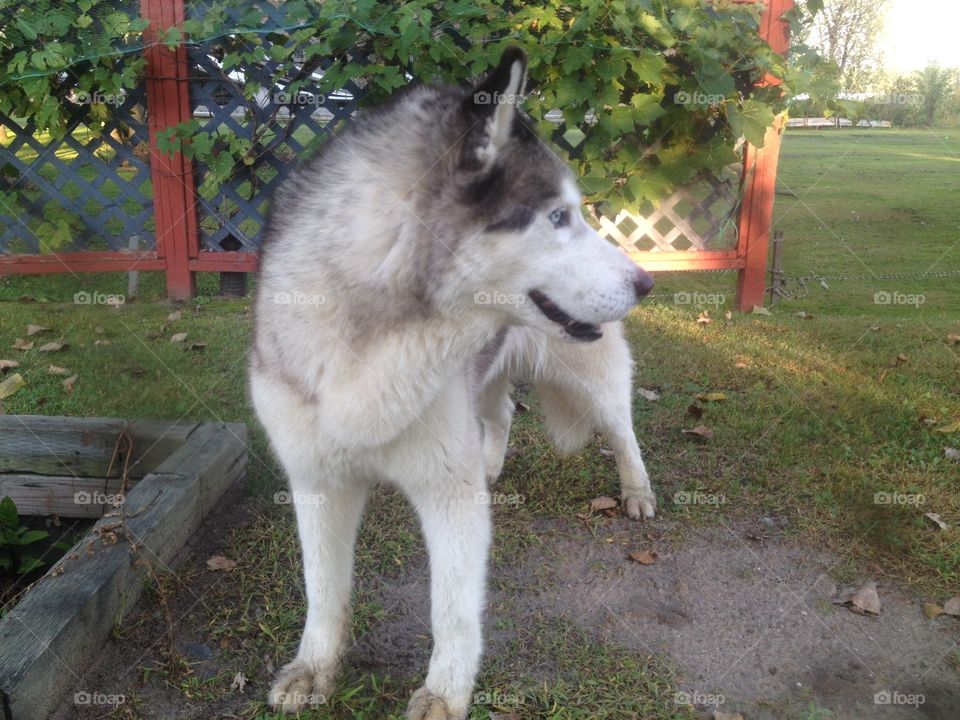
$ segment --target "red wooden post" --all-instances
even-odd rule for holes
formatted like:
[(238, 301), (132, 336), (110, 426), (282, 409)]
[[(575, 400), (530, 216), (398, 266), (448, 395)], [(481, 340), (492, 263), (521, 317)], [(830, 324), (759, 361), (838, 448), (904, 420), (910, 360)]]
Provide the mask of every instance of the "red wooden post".
[[(776, 118), (774, 126), (768, 129), (763, 147), (759, 149), (747, 143), (744, 154), (744, 182), (739, 224), (738, 256), (743, 259), (744, 265), (738, 274), (735, 304), (738, 310), (747, 311), (764, 302), (768, 250), (772, 229), (772, 217), (775, 195), (777, 170), (784, 119), (782, 115)], [(779, 53), (784, 54), (789, 48), (789, 26), (781, 17), (794, 6), (794, 0), (768, 0), (761, 20), (760, 35)]]
[(180, 153), (170, 155), (160, 152), (156, 145), (157, 133), (180, 122), (190, 120), (192, 115), (188, 95), (188, 68), (185, 48), (181, 45), (171, 51), (159, 40), (168, 28), (180, 25), (185, 18), (185, 0), (141, 0), (141, 15), (150, 22), (145, 31), (146, 83), (149, 128), (151, 173), (156, 224), (157, 254), (165, 263), (168, 298), (177, 300), (189, 298), (195, 294), (195, 277), (189, 262), (198, 256), (198, 228), (196, 210), (196, 192), (191, 162)]

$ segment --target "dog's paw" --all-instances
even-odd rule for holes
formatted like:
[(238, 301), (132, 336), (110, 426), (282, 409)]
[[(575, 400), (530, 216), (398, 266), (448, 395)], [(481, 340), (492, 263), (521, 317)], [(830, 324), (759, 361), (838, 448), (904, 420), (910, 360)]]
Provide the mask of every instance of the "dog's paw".
[(463, 720), (466, 716), (466, 711), (456, 713), (451, 711), (445, 699), (429, 691), (426, 687), (420, 687), (411, 697), (406, 712), (406, 720)]
[(655, 494), (651, 488), (638, 491), (624, 492), (622, 496), (622, 505), (624, 513), (631, 519), (642, 519), (646, 520), (653, 519), (655, 515), (657, 503)]
[(334, 672), (328, 668), (319, 668), (315, 665), (301, 660), (295, 660), (282, 668), (271, 688), (268, 697), (268, 705), (275, 711), (281, 711), (285, 713), (296, 713), (305, 707), (325, 704), (334, 686)]

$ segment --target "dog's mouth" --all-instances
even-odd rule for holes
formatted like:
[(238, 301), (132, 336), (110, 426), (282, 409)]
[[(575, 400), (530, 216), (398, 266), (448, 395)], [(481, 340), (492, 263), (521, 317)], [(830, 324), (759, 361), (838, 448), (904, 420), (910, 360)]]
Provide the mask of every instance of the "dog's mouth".
[(569, 336), (577, 340), (588, 342), (597, 340), (602, 337), (602, 331), (599, 325), (579, 321), (567, 314), (551, 299), (541, 291), (534, 289), (527, 293), (542, 314), (550, 320), (560, 325)]

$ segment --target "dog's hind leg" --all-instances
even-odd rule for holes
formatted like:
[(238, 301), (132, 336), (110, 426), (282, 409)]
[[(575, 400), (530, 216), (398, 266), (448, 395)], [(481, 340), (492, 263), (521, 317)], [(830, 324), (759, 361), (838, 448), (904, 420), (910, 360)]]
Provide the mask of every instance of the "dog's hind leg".
[(466, 717), (482, 650), (481, 621), (484, 604), (487, 558), (491, 534), (489, 508), (481, 499), (485, 489), (483, 473), (464, 469), (454, 476), (420, 484), (407, 490), (420, 518), (430, 558), (432, 631), (434, 645), (424, 685), (412, 695), (406, 713), (408, 720), (460, 720)]
[(635, 435), (632, 417), (632, 361), (629, 348), (619, 323), (604, 325), (604, 336), (591, 344), (573, 344), (552, 338), (547, 341), (546, 358), (535, 384), (544, 409), (547, 428), (557, 447), (563, 452), (574, 452), (587, 442), (595, 428), (606, 437), (614, 454), (620, 479), (622, 503), (625, 515), (633, 519), (654, 517), (656, 501)]
[(495, 483), (502, 470), (507, 449), (511, 424), (515, 406), (510, 397), (511, 385), (508, 376), (504, 374), (490, 382), (483, 388), (479, 404), (479, 415), (483, 429), (483, 453), (486, 477), (488, 485)]
[(306, 621), (298, 652), (294, 660), (281, 670), (270, 691), (268, 701), (273, 709), (291, 713), (306, 706), (326, 703), (333, 688), (336, 674), (343, 649), (349, 616), (355, 540), (370, 485), (361, 481), (335, 486), (327, 484), (309, 492), (296, 482), (298, 476), (291, 474), (291, 486), (302, 550), (307, 600)]

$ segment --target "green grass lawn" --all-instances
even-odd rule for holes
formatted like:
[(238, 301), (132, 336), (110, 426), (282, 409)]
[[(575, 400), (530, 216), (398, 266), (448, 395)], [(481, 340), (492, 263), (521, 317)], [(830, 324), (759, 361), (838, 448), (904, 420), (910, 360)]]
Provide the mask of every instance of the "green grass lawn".
[[(733, 302), (734, 275), (727, 273), (679, 273), (659, 276), (655, 297), (626, 322), (637, 363), (637, 384), (659, 391), (660, 401), (635, 400), (635, 423), (661, 503), (660, 514), (692, 523), (727, 523), (768, 514), (783, 517), (796, 538), (845, 556), (837, 580), (862, 568), (914, 591), (939, 597), (956, 592), (960, 577), (960, 463), (945, 458), (945, 447), (960, 447), (960, 432), (938, 432), (960, 420), (960, 345), (949, 343), (948, 334), (960, 334), (960, 277), (932, 274), (960, 269), (960, 134), (914, 131), (789, 132), (782, 156), (775, 224), (786, 233), (786, 275), (867, 276), (907, 273), (907, 278), (815, 281), (803, 298), (781, 302), (769, 315), (723, 315)], [(264, 652), (285, 658), (293, 649), (302, 622), (296, 545), (291, 515), (268, 500), (283, 481), (245, 398), (245, 351), (249, 335), (249, 302), (214, 298), (214, 278), (202, 278), (200, 297), (182, 306), (182, 319), (165, 324), (174, 307), (162, 301), (162, 278), (143, 276), (141, 298), (117, 308), (72, 305), (77, 290), (123, 293), (126, 278), (105, 275), (0, 279), (0, 358), (16, 360), (28, 386), (1, 403), (3, 413), (209, 419), (248, 422), (252, 431), (248, 521), (228, 535), (227, 551), (258, 560), (241, 564), (228, 584), (205, 600), (188, 619), (215, 640), (225, 639), (240, 667), (259, 663)], [(522, 718), (694, 717), (671, 702), (672, 670), (658, 660), (628, 657), (621, 648), (545, 617), (525, 627), (510, 655), (486, 659), (480, 685), (523, 695)], [(499, 510), (494, 568), (510, 563), (538, 541), (537, 522), (581, 523), (577, 516), (593, 496), (616, 492), (616, 471), (596, 443), (575, 458), (560, 458), (543, 437), (536, 400), (526, 397), (532, 411), (518, 415), (500, 491), (523, 493), (526, 503), (508, 512)], [(422, 553), (412, 514), (394, 494), (383, 492), (365, 521), (359, 554), (359, 575), (398, 573)], [(381, 717), (379, 706), (400, 707), (414, 682), (371, 672), (347, 676), (331, 706), (311, 717)], [(229, 691), (230, 676), (201, 682), (171, 654), (149, 673), (189, 697), (220, 697)], [(11, 349), (30, 323), (51, 328), (35, 340), (63, 339), (70, 347), (54, 355)], [(361, 581), (354, 627), (358, 634), (382, 619), (383, 609), (368, 601)], [(695, 490), (725, 496), (721, 506), (690, 506), (673, 502), (674, 493)], [(719, 293), (717, 305), (693, 307), (674, 304), (674, 292)], [(72, 395), (45, 369), (52, 363), (79, 375)], [(922, 504), (877, 504), (876, 492), (924, 497)], [(876, 304), (875, 294), (922, 295), (917, 304)], [(699, 442), (681, 432), (701, 423), (713, 429), (713, 439)], [(168, 340), (177, 331), (207, 346), (190, 352)], [(190, 580), (188, 570), (154, 588), (153, 598)], [(546, 664), (559, 674), (558, 682), (543, 684), (533, 670)], [(952, 528), (941, 532), (923, 513), (938, 512)], [(241, 717), (271, 717), (251, 700)], [(705, 392), (724, 393), (721, 402), (696, 401)], [(612, 673), (626, 662), (646, 672)], [(696, 419), (688, 408), (696, 402), (704, 413)], [(139, 622), (150, 623), (150, 601)], [(712, 322), (696, 321), (705, 308)]]

